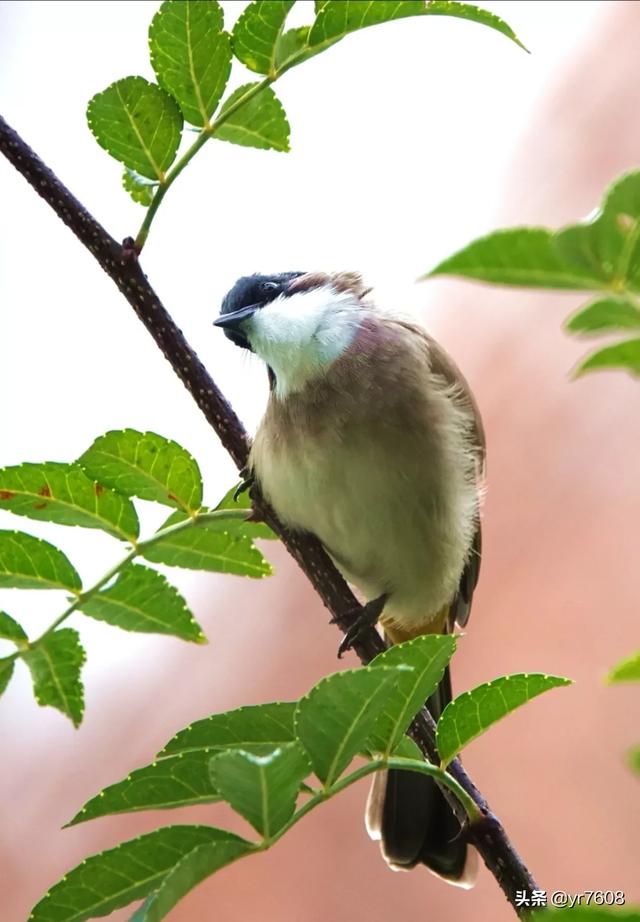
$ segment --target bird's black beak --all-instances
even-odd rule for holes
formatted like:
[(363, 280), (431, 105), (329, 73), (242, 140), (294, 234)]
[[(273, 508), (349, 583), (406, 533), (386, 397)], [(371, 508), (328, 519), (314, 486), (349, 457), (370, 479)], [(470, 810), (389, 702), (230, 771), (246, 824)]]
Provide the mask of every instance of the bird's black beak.
[(251, 348), (245, 333), (243, 332), (242, 327), (244, 321), (249, 320), (256, 312), (259, 308), (259, 304), (253, 304), (241, 308), (235, 311), (222, 314), (214, 321), (214, 326), (222, 328), (226, 336), (233, 341), (236, 345), (249, 349)]

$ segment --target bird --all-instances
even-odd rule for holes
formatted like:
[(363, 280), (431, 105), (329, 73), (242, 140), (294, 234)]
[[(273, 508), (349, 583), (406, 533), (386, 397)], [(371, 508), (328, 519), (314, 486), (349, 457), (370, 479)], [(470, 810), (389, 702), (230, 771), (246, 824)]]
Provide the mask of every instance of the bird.
[[(289, 530), (310, 532), (318, 538), (343, 576), (366, 599), (362, 616), (340, 645), (343, 653), (365, 626), (377, 622), (390, 645), (430, 633), (445, 633), (466, 625), (479, 573), (481, 553), (480, 511), (485, 479), (485, 437), (478, 407), (466, 380), (450, 356), (423, 327), (400, 311), (381, 310), (359, 272), (293, 272), (244, 275), (227, 292), (215, 323), (234, 344), (257, 355), (267, 367), (270, 390), (267, 406), (251, 446), (246, 474)], [(383, 857), (393, 870), (408, 870), (420, 864), (448, 882), (467, 888), (474, 884), (478, 863), (476, 849), (468, 845), (451, 807), (432, 778), (407, 771), (392, 770), (376, 774), (367, 805), (366, 824), (370, 837), (379, 841)], [(452, 697), (448, 668), (427, 706), (436, 721)]]

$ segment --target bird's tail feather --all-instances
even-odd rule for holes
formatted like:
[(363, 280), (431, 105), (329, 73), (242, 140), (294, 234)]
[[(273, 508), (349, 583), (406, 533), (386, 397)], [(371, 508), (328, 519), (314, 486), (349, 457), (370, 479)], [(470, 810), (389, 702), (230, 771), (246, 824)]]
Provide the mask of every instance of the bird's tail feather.
[[(421, 863), (438, 876), (456, 885), (467, 888), (474, 885), (477, 868), (477, 852), (468, 846), (461, 835), (460, 825), (441, 790), (432, 778), (413, 772), (390, 770), (375, 776), (367, 807), (366, 825), (371, 837), (380, 840), (382, 853), (388, 864), (395, 870), (408, 870)], [(427, 702), (428, 709), (436, 721), (452, 697), (448, 667), (437, 689)]]

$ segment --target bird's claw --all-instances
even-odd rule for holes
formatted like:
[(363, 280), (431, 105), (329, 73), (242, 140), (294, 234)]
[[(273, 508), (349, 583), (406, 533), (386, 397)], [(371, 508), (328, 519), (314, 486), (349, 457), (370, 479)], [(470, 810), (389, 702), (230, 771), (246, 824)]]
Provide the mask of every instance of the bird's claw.
[[(360, 610), (354, 623), (346, 632), (338, 648), (338, 659), (342, 658), (343, 654), (352, 648), (360, 636), (367, 630), (374, 627), (377, 623), (381, 614), (387, 599), (387, 595), (383, 595), (378, 598), (370, 601)], [(338, 620), (334, 618), (331, 622)]]
[(245, 468), (239, 473), (243, 479), (234, 492), (233, 497), (233, 502), (238, 502), (238, 497), (243, 493), (251, 489), (255, 482), (255, 477), (253, 473), (249, 471), (249, 469)]

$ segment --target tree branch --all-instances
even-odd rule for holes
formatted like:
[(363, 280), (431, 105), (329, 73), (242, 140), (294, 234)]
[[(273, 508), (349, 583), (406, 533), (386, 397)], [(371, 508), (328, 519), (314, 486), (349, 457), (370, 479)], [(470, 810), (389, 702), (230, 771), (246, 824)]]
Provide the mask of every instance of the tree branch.
[[(0, 150), (94, 256), (128, 301), (206, 417), (239, 469), (245, 467), (249, 449), (249, 440), (242, 424), (154, 292), (140, 266), (131, 239), (122, 245), (115, 241), (0, 115)], [(516, 892), (539, 888), (509, 840), (504, 829), (466, 773), (458, 759), (453, 759), (448, 770), (478, 806), (483, 818), (468, 828), (467, 834), (519, 916), (524, 911), (516, 905)], [(316, 538), (311, 535), (287, 532), (264, 501), (258, 500), (257, 511), (277, 534), (307, 576), (344, 633), (353, 625), (361, 608), (346, 583)], [(435, 723), (424, 707), (409, 732), (429, 761), (439, 764), (435, 741)], [(365, 664), (386, 647), (375, 629), (369, 629), (356, 641), (355, 650)], [(464, 812), (452, 793), (445, 791), (458, 816), (464, 820)]]

